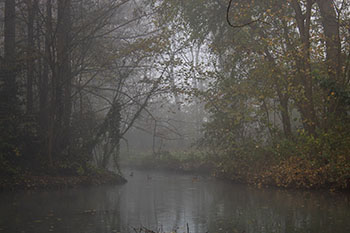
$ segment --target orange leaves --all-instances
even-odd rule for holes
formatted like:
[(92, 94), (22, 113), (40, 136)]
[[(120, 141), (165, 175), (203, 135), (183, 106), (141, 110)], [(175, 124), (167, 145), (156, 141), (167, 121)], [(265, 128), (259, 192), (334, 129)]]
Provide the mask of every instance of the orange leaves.
[(310, 160), (296, 156), (292, 156), (282, 160), (278, 163), (273, 165), (272, 161), (267, 162), (270, 166), (265, 164), (265, 166), (258, 162), (252, 162), (251, 160), (242, 158), (237, 158), (233, 160), (219, 163), (218, 170), (219, 176), (231, 179), (237, 181), (256, 185), (259, 188), (265, 185), (287, 188), (310, 189), (325, 189), (336, 190), (349, 188), (350, 176), (350, 164), (345, 155), (340, 156), (336, 156), (334, 162), (321, 165), (316, 161)]

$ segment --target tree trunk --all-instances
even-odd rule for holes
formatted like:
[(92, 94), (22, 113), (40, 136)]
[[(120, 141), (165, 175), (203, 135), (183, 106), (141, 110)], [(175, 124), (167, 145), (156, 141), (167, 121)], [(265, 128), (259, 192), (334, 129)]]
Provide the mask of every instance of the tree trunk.
[(292, 135), (290, 118), (289, 114), (288, 107), (289, 98), (285, 95), (279, 97), (279, 101), (281, 106), (281, 111), (283, 130), (284, 134), (286, 138), (291, 138)]
[[(51, 101), (50, 108), (48, 103), (49, 93), (49, 65), (50, 63), (52, 68), (53, 59), (51, 51), (52, 43), (52, 0), (47, 0), (46, 5), (46, 11), (45, 34), (45, 48), (44, 65), (43, 70), (42, 81), (40, 85), (40, 92), (39, 96), (40, 100), (40, 123), (45, 146), (46, 148), (45, 152), (47, 153), (49, 165), (52, 166), (53, 164), (53, 145), (54, 137), (53, 133), (54, 109), (55, 104), (54, 97), (54, 88), (51, 89)], [(52, 78), (52, 87), (54, 82), (53, 77)], [(54, 74), (54, 68), (53, 71)]]
[(327, 52), (326, 61), (327, 63), (329, 76), (337, 80), (340, 78), (341, 74), (341, 49), (339, 33), (339, 23), (337, 18), (333, 1), (325, 0), (316, 0), (317, 4), (320, 10), (324, 32), (326, 40), (326, 54)]
[(26, 87), (27, 95), (27, 114), (32, 114), (33, 110), (33, 90), (34, 68), (35, 61), (34, 54), (34, 31), (35, 9), (35, 3), (32, 2), (32, 0), (27, 0), (28, 20), (27, 29), (28, 31), (27, 40), (27, 89)]
[[(342, 72), (343, 63), (341, 53), (341, 48), (339, 28), (339, 22), (336, 13), (334, 3), (333, 1), (325, 0), (316, 0), (317, 4), (319, 7), (321, 15), (323, 28), (326, 41), (326, 63), (328, 74), (330, 81), (335, 84), (330, 87), (329, 94), (332, 90), (338, 90), (343, 88), (346, 83), (345, 74), (343, 77), (343, 70)], [(329, 95), (330, 99), (328, 113), (332, 114), (335, 117), (330, 117), (326, 122), (327, 127), (333, 123), (328, 121), (334, 121), (334, 118), (340, 117), (345, 115), (346, 111), (343, 105), (338, 101), (341, 100), (335, 96), (337, 95)]]
[(68, 145), (70, 140), (69, 133), (70, 124), (71, 108), (72, 107), (71, 100), (71, 79), (70, 50), (70, 46), (71, 16), (70, 14), (71, 0), (58, 0), (58, 12), (57, 35), (57, 77), (55, 90), (56, 92), (56, 127), (58, 135), (58, 139), (57, 143), (58, 149), (65, 149)]
[(43, 63), (43, 69), (39, 84), (39, 105), (40, 123), (40, 127), (43, 133), (43, 135), (47, 136), (48, 125), (49, 113), (48, 99), (49, 95), (49, 61), (51, 60), (50, 51), (51, 43), (52, 26), (51, 21), (52, 23), (51, 6), (51, 0), (46, 1), (46, 11), (45, 34), (45, 47)]
[[(279, 102), (281, 107), (282, 125), (284, 134), (286, 138), (290, 138), (292, 135), (290, 118), (288, 109), (289, 109), (288, 105), (289, 101), (289, 96), (287, 92), (283, 94), (283, 87), (278, 78), (278, 74), (276, 73), (277, 74), (272, 74), (272, 76), (274, 80), (274, 86), (277, 93), (278, 99)], [(275, 61), (274, 59), (268, 50), (269, 49), (265, 49), (265, 53), (267, 58), (270, 63), (271, 67), (271, 70), (275, 70), (277, 66)], [(281, 70), (277, 72), (281, 73)], [(285, 89), (289, 89), (286, 86)]]
[(305, 14), (302, 13), (302, 9), (297, 0), (292, 0), (292, 6), (295, 12), (295, 17), (300, 37), (302, 44), (301, 49), (296, 56), (296, 60), (298, 73), (297, 76), (298, 82), (303, 88), (297, 100), (298, 106), (302, 116), (302, 119), (305, 130), (311, 135), (315, 135), (316, 131), (317, 121), (314, 105), (313, 98), (313, 85), (311, 72), (310, 55), (310, 34), (311, 12), (313, 2), (310, 0), (307, 1), (306, 10)]
[(16, 19), (15, 0), (5, 0), (5, 7), (4, 42), (4, 65), (3, 70), (4, 90), (4, 94), (3, 99), (5, 107), (9, 110), (13, 108), (16, 104), (16, 96), (17, 92), (16, 79), (16, 42), (15, 44), (16, 36)]

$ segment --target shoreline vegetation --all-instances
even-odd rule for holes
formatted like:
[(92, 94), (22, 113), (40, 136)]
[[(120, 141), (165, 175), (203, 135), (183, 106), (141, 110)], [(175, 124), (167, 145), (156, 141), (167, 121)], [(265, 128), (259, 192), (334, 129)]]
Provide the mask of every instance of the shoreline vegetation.
[[(150, 153), (123, 155), (120, 161), (120, 166), (135, 169), (158, 170), (163, 170), (210, 175), (217, 178), (250, 185), (254, 185), (258, 188), (263, 187), (275, 187), (287, 189), (323, 190), (336, 191), (350, 191), (350, 165), (346, 160), (346, 156), (340, 156), (334, 157), (331, 161), (320, 163), (320, 161), (300, 157), (292, 156), (277, 159), (271, 156), (253, 155), (249, 156), (245, 155), (225, 158), (224, 156), (214, 156), (204, 152), (196, 151), (173, 152), (166, 151), (156, 154)], [(31, 171), (18, 172), (12, 175), (0, 175), (0, 191), (35, 190), (47, 190), (54, 189), (71, 188), (88, 185), (93, 185), (114, 184), (119, 185), (127, 182), (126, 176), (109, 171), (90, 167), (85, 169), (83, 173), (64, 171), (59, 171), (51, 173), (43, 173)]]
[(191, 172), (205, 174), (222, 179), (228, 180), (239, 183), (243, 183), (259, 187), (276, 187), (286, 189), (324, 190), (335, 191), (350, 191), (350, 165), (344, 161), (345, 157), (340, 156), (336, 158), (331, 162), (320, 164), (315, 161), (293, 156), (278, 160), (266, 157), (262, 158), (243, 157), (234, 159), (226, 160), (216, 158), (197, 152), (181, 152), (173, 153), (167, 152), (159, 155), (145, 154), (140, 154), (131, 156), (123, 157), (121, 161), (121, 165), (136, 169), (145, 169), (168, 170), (186, 172)]
[(93, 171), (90, 171), (86, 174), (38, 174), (30, 172), (27, 172), (21, 175), (9, 176), (0, 176), (0, 192), (7, 191), (30, 190), (46, 190), (59, 189), (79, 187), (79, 186), (94, 185), (113, 184), (120, 185), (126, 183), (127, 181), (124, 177), (113, 172), (105, 170), (97, 170)]

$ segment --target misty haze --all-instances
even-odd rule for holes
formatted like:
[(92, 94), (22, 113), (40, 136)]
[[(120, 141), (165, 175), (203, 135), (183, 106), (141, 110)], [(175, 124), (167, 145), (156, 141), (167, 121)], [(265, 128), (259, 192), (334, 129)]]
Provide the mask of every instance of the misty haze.
[(45, 232), (72, 233), (292, 233), (310, 232), (347, 233), (350, 229), (350, 0), (52, 0), (0, 0), (0, 233), (41, 233)]

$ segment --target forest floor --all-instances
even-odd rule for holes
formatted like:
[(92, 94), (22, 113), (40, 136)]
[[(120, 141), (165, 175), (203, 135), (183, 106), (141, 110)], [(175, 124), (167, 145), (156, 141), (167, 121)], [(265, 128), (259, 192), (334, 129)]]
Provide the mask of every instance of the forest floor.
[(109, 171), (99, 171), (85, 175), (53, 175), (33, 174), (28, 172), (20, 175), (12, 176), (8, 176), (0, 177), (0, 191), (32, 190), (58, 189), (75, 187), (79, 186), (90, 185), (115, 184), (122, 184), (126, 182), (125, 178), (119, 175)]

